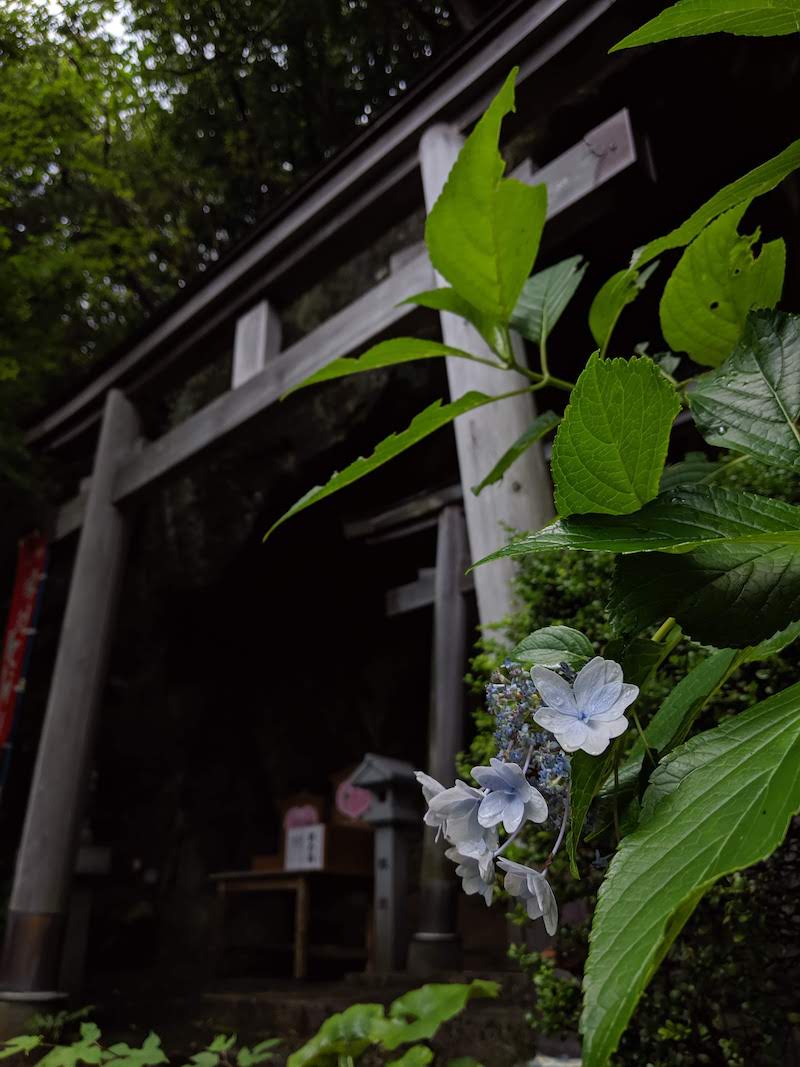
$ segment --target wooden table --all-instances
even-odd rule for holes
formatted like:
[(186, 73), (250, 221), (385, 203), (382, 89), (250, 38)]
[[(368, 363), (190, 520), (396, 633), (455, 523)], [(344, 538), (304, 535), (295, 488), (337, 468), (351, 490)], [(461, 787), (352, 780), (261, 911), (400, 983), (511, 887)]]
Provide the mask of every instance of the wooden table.
[(293, 977), (300, 980), (306, 976), (309, 953), (330, 958), (367, 958), (366, 939), (364, 948), (349, 948), (339, 945), (310, 945), (308, 936), (311, 889), (312, 883), (337, 882), (369, 881), (370, 877), (360, 872), (349, 873), (334, 871), (266, 871), (248, 870), (218, 872), (210, 875), (211, 880), (216, 883), (218, 897), (220, 901), (220, 936), (221, 940), (227, 898), (230, 894), (251, 893), (293, 893), (295, 897), (293, 940), (291, 946), (293, 954)]

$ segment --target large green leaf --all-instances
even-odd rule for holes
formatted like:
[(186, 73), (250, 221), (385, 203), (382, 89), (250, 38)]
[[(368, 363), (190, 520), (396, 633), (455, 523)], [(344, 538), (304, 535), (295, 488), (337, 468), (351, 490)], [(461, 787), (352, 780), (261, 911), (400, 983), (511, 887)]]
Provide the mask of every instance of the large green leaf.
[(644, 358), (604, 360), (593, 354), (578, 379), (554, 443), (552, 459), (556, 507), (562, 516), (585, 512), (621, 514), (635, 511), (657, 494), (666, 455), (672, 422), (681, 406), (675, 391), (651, 360)]
[(655, 772), (651, 786), (661, 797), (642, 826), (623, 840), (602, 886), (593, 922), (590, 951), (584, 978), (584, 1008), (581, 1022), (584, 1067), (605, 1067), (647, 983), (704, 891), (722, 876), (764, 859), (781, 843), (792, 815), (800, 808), (800, 685), (795, 685), (677, 748)]
[(582, 262), (582, 256), (574, 256), (536, 273), (525, 282), (511, 317), (510, 324), (519, 333), (541, 347), (575, 293), (589, 264)]
[(578, 515), (556, 521), (537, 531), (518, 538), (480, 562), (499, 558), (525, 555), (531, 552), (565, 549), (627, 553), (684, 551), (704, 546), (763, 546), (800, 548), (800, 507), (754, 494), (712, 485), (686, 485), (664, 492), (637, 512), (624, 516)]
[(380, 443), (369, 457), (360, 457), (342, 471), (334, 473), (325, 485), (314, 487), (302, 497), (270, 527), (265, 536), (265, 541), (275, 529), (294, 515), (360, 479), (464, 413), (499, 399), (472, 391), (447, 405), (437, 400), (414, 418), (406, 430), (389, 436)]
[(432, 1038), (442, 1024), (460, 1013), (471, 998), (497, 998), (501, 987), (496, 982), (476, 979), (469, 983), (437, 983), (427, 984), (400, 997), (391, 1004), (385, 1022), (376, 1025), (375, 1034), (385, 1048), (391, 1051), (403, 1044)]
[(660, 483), (661, 492), (692, 484), (704, 483), (713, 479), (720, 470), (726, 465), (722, 462), (710, 460), (704, 452), (688, 452), (680, 462), (665, 467)]
[(336, 359), (325, 365), (318, 371), (285, 393), (284, 398), (301, 389), (327, 381), (356, 374), (429, 358), (457, 357), (484, 363), (490, 362), (465, 351), (433, 340), (402, 337), (380, 342), (358, 357), (345, 357)]
[(654, 263), (642, 271), (632, 267), (617, 272), (602, 286), (595, 296), (590, 307), (588, 319), (590, 330), (601, 352), (605, 352), (611, 335), (619, 317), (624, 308), (635, 300), (643, 289), (658, 264)]
[(486, 487), (501, 480), (504, 474), (525, 451), (540, 440), (560, 423), (561, 417), (550, 410), (537, 416), (525, 432), (504, 452), (491, 470), (477, 486), (472, 487), (473, 494), (477, 496)]
[(595, 655), (594, 646), (582, 632), (567, 626), (555, 625), (538, 629), (522, 640), (509, 654), (509, 658), (528, 667), (538, 665), (552, 668), (566, 662), (570, 667), (579, 669)]
[(773, 241), (763, 246), (756, 259), (751, 249), (760, 236), (758, 232), (748, 236), (739, 235), (737, 227), (749, 203), (744, 202), (711, 222), (687, 248), (665, 286), (660, 305), (660, 319), (664, 337), (673, 350), (687, 352), (695, 362), (708, 366), (717, 366), (730, 354), (740, 337), (748, 314), (752, 308), (773, 308), (781, 297), (785, 267), (785, 246), (782, 240)]
[(514, 179), (504, 179), (505, 164), (498, 150), (500, 128), (503, 117), (514, 109), (515, 68), (464, 144), (439, 197), (428, 215), (425, 230), (425, 239), (433, 266), (453, 287), (461, 297), (483, 313), (501, 322), (508, 321), (535, 260), (546, 215), (546, 190), (543, 185), (531, 187)]
[(570, 784), (569, 788), (570, 804), (569, 822), (566, 840), (566, 849), (573, 877), (579, 878), (580, 874), (577, 864), (577, 852), (583, 827), (592, 801), (611, 771), (618, 747), (615, 741), (601, 756), (592, 756), (580, 750), (570, 756)]
[(384, 1018), (384, 1008), (382, 1004), (354, 1004), (343, 1012), (332, 1015), (326, 1019), (315, 1036), (288, 1057), (287, 1067), (336, 1067), (340, 1056), (357, 1058), (375, 1041), (374, 1034), (376, 1027)]
[(800, 0), (679, 0), (676, 3), (613, 46), (612, 51), (674, 39), (704, 35), (719, 32), (749, 36), (773, 36), (786, 35), (800, 32)]
[(800, 433), (797, 428), (800, 415), (800, 316), (777, 312), (754, 312), (748, 317), (741, 340), (725, 364), (717, 370), (701, 377), (689, 394), (689, 402), (696, 423), (709, 443), (754, 456), (768, 464), (800, 470)]

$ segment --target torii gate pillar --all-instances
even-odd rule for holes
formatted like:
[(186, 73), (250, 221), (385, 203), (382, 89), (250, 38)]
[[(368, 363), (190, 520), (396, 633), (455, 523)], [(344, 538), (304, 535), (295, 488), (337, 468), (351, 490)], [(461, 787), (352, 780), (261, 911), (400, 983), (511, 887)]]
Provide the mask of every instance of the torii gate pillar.
[(133, 407), (118, 389), (108, 392), (88, 494), (85, 516), (78, 545), (16, 866), (0, 969), (0, 997), (42, 999), (55, 994), (63, 929), (71, 884), (96, 717), (103, 691), (106, 666), (126, 548), (126, 519), (112, 502), (112, 484), (119, 460), (129, 453), (139, 433), (139, 420)]

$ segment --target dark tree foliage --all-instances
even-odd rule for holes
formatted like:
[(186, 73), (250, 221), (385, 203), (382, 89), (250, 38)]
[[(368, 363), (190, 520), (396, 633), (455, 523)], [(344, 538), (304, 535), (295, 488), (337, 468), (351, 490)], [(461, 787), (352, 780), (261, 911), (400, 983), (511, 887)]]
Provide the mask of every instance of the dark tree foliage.
[(12, 482), (22, 486), (31, 479), (20, 429), (42, 405), (71, 387), (77, 377), (201, 271), (205, 271), (281, 197), (309, 176), (421, 76), (475, 14), (470, 4), (458, 3), (460, 23), (449, 7), (434, 0), (158, 0), (59, 0), (9, 0), (0, 7), (0, 479), (5, 500)]

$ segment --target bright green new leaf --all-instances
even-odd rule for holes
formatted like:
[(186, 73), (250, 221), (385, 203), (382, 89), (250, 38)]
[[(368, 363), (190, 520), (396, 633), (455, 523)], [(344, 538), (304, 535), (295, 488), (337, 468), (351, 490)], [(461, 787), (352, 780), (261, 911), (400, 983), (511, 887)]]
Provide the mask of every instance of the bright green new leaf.
[(326, 1019), (315, 1036), (288, 1057), (287, 1067), (337, 1067), (339, 1056), (357, 1058), (374, 1042), (375, 1027), (384, 1017), (383, 1004), (354, 1004), (344, 1011), (333, 1015)]
[(540, 346), (545, 343), (548, 336), (578, 288), (588, 266), (580, 256), (574, 256), (536, 273), (525, 282), (516, 305), (511, 315), (510, 324), (518, 333)]
[(501, 328), (497, 321), (480, 310), (463, 298), (454, 288), (443, 287), (422, 292), (408, 298), (402, 302), (455, 314), (471, 323), (493, 351), (503, 358), (507, 360), (511, 354), (508, 348), (507, 332)]
[(477, 496), (486, 487), (501, 480), (504, 474), (527, 449), (540, 440), (560, 423), (562, 417), (552, 412), (548, 411), (537, 416), (531, 425), (503, 454), (492, 469), (480, 483), (472, 488), (473, 494)]
[(613, 552), (618, 553), (680, 552), (701, 547), (716, 546), (724, 548), (763, 545), (800, 547), (800, 507), (754, 494), (712, 485), (686, 485), (663, 493), (636, 513), (623, 516), (586, 515), (560, 519), (541, 529), (511, 542), (481, 562), (497, 558), (521, 556), (531, 552), (564, 549)]
[[(132, 1047), (123, 1042), (112, 1045), (108, 1048), (105, 1061), (113, 1067), (150, 1067), (168, 1062), (168, 1058), (161, 1047), (161, 1040), (157, 1034), (151, 1031), (140, 1048)], [(219, 1058), (215, 1056), (215, 1060)]]
[(613, 46), (611, 51), (681, 38), (698, 36), (720, 32), (746, 36), (779, 36), (800, 32), (800, 0), (680, 0)]
[(556, 508), (562, 516), (588, 512), (620, 514), (636, 511), (657, 494), (673, 420), (681, 406), (675, 391), (651, 360), (643, 358), (604, 360), (593, 354), (579, 377), (554, 442), (552, 461)]
[(489, 362), (462, 350), (433, 340), (400, 337), (380, 342), (358, 357), (345, 357), (336, 359), (327, 364), (314, 374), (286, 392), (284, 398), (301, 389), (327, 381), (365, 372), (429, 358), (457, 357), (485, 363)]
[(579, 669), (595, 655), (594, 647), (587, 637), (579, 631), (568, 626), (556, 625), (538, 629), (522, 640), (509, 654), (509, 658), (528, 667), (538, 665), (553, 668), (565, 662), (574, 669)]
[(689, 394), (689, 403), (698, 428), (709, 443), (754, 456), (765, 463), (800, 471), (800, 432), (797, 427), (800, 416), (800, 316), (776, 312), (754, 312), (748, 318), (740, 342), (722, 367), (701, 377)]
[(221, 1034), (216, 1036), (208, 1046), (208, 1051), (213, 1052), (225, 1052), (231, 1049), (236, 1044), (236, 1035), (229, 1035)]
[(360, 479), (464, 413), (499, 399), (473, 391), (448, 404), (436, 401), (414, 418), (407, 429), (397, 434), (392, 434), (380, 443), (369, 457), (361, 457), (340, 472), (334, 473), (325, 485), (314, 487), (302, 497), (270, 527), (264, 539), (289, 518)]
[(782, 651), (800, 637), (800, 621), (796, 621), (758, 644), (747, 650), (746, 658), (748, 662), (767, 658)]
[(281, 1038), (272, 1038), (264, 1040), (251, 1048), (244, 1047), (239, 1049), (236, 1056), (238, 1067), (252, 1067), (274, 1058), (276, 1047), (283, 1043)]
[(508, 321), (535, 260), (546, 215), (546, 189), (543, 185), (531, 187), (514, 179), (503, 179), (505, 164), (498, 150), (500, 128), (503, 117), (514, 109), (515, 68), (464, 144), (444, 186), (426, 221), (425, 238), (432, 264), (465, 300), (493, 319), (504, 323)]
[(601, 287), (594, 298), (589, 311), (589, 324), (590, 330), (602, 353), (606, 350), (612, 333), (622, 311), (626, 306), (634, 301), (645, 286), (658, 264), (654, 263), (645, 270), (640, 271), (631, 267), (616, 273)]
[(0, 1059), (2, 1059), (21, 1054), (27, 1055), (31, 1051), (41, 1045), (43, 1041), (42, 1035), (22, 1035), (8, 1040), (0, 1047)]
[(404, 1043), (432, 1038), (442, 1024), (460, 1013), (471, 998), (495, 998), (499, 995), (500, 987), (498, 983), (475, 978), (471, 983), (439, 983), (427, 984), (396, 999), (390, 1006), (387, 1019), (375, 1028), (376, 1036), (387, 1050), (392, 1051)]
[(660, 305), (660, 320), (665, 339), (674, 350), (686, 352), (697, 363), (707, 366), (718, 366), (730, 354), (740, 337), (750, 310), (757, 308), (773, 308), (781, 297), (785, 267), (785, 244), (780, 239), (763, 246), (756, 259), (751, 249), (760, 236), (758, 232), (748, 236), (739, 235), (737, 227), (749, 204), (744, 202), (711, 222), (686, 249), (665, 286)]
[(422, 1045), (414, 1045), (407, 1050), (400, 1058), (389, 1061), (387, 1067), (424, 1067), (432, 1062), (434, 1057), (433, 1051), (429, 1047)]
[(566, 849), (573, 877), (579, 878), (580, 874), (577, 864), (577, 851), (584, 824), (592, 801), (611, 771), (617, 742), (613, 742), (605, 752), (599, 756), (592, 756), (580, 750), (570, 756), (570, 783), (569, 787), (570, 805), (569, 823), (566, 840)]
[(590, 951), (584, 978), (584, 1008), (581, 1022), (584, 1067), (606, 1067), (644, 989), (701, 896), (718, 878), (764, 859), (781, 843), (790, 820), (800, 806), (800, 684), (795, 685), (695, 738), (673, 752), (656, 771), (650, 784), (660, 798), (641, 827), (623, 840), (601, 888), (593, 923)]

